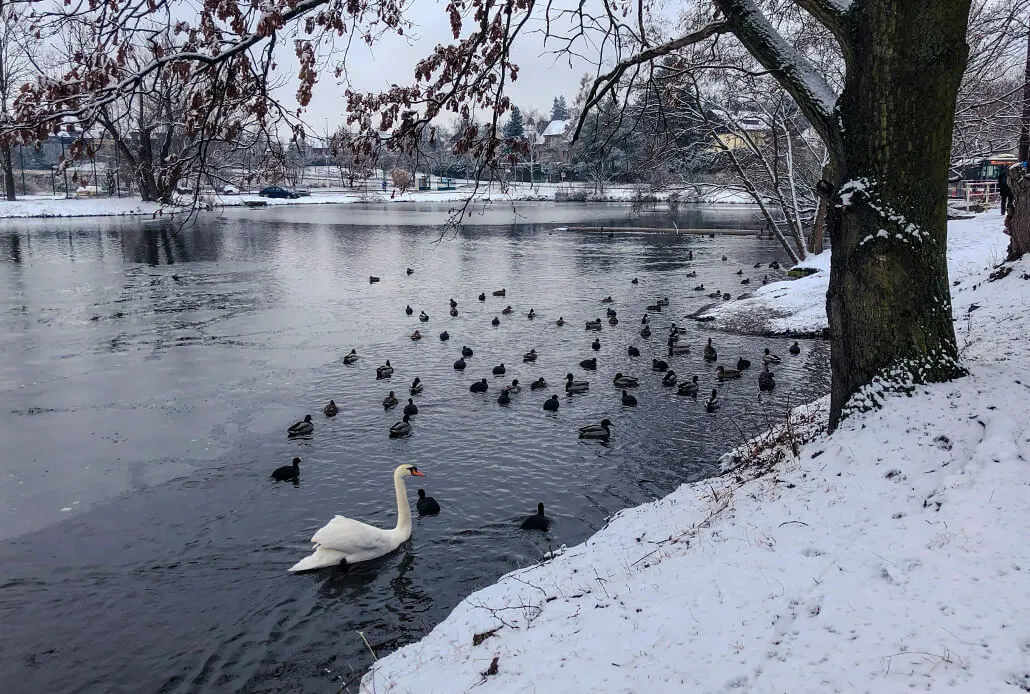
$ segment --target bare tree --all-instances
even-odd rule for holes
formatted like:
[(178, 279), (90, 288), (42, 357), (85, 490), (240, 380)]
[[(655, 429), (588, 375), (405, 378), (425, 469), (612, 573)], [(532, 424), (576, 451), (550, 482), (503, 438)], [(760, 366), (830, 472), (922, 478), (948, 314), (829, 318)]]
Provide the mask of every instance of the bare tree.
[[(11, 109), (19, 87), (32, 76), (33, 68), (30, 51), (31, 45), (26, 40), (23, 28), (24, 20), (18, 13), (18, 8), (0, 8), (0, 123), (8, 123), (11, 119)], [(13, 168), (12, 143), (22, 139), (25, 133), (10, 131), (6, 137), (0, 137), (0, 169), (2, 169), (6, 199), (12, 201), (16, 199), (16, 188)]]

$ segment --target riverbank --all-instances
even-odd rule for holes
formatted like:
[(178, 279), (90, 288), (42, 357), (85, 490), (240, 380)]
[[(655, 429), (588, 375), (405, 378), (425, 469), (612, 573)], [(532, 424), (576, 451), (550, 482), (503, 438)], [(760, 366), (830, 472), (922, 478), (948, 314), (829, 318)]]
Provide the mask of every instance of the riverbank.
[[(469, 596), (426, 637), (379, 660), (362, 681), (362, 692), (561, 692), (868, 691), (1000, 692), (1030, 690), (1030, 598), (1025, 589), (1030, 565), (1021, 549), (1030, 530), (1026, 496), (1030, 488), (1030, 446), (1026, 435), (1030, 397), (1024, 374), (1030, 359), (1026, 306), (1030, 301), (1030, 263), (1021, 260), (1000, 280), (988, 281), (1005, 243), (997, 216), (985, 215), (950, 224), (949, 261), (959, 346), (970, 376), (950, 383), (917, 388), (911, 397), (888, 397), (882, 410), (850, 418), (830, 437), (821, 432), (827, 405), (825, 399), (795, 410), (791, 422), (725, 456), (723, 477), (683, 486), (663, 499), (618, 513), (595, 536), (532, 567), (510, 573), (491, 586)], [(762, 297), (772, 307), (778, 297)]]

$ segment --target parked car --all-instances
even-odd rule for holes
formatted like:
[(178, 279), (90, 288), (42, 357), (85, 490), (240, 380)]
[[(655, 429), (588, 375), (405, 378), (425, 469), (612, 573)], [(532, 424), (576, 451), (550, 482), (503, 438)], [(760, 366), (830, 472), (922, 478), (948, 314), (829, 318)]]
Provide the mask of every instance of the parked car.
[(292, 190), (298, 197), (309, 196), (312, 194), (310, 188), (302, 187), (297, 187)]
[(229, 195), (235, 195), (240, 193), (239, 189), (235, 186), (231, 184), (227, 184), (222, 186), (218, 191), (222, 194)]
[(295, 199), (299, 197), (299, 195), (292, 191), (278, 186), (270, 186), (263, 189), (258, 194), (263, 197), (276, 198), (284, 198)]

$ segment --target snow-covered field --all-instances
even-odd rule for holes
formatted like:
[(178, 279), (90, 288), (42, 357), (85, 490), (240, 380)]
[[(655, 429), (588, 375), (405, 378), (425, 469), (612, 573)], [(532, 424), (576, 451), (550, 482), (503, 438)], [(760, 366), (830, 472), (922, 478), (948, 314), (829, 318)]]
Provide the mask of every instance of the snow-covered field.
[(109, 198), (69, 198), (37, 195), (21, 197), (15, 201), (0, 200), (0, 218), (62, 217), (114, 216), (135, 215), (153, 215), (161, 212), (161, 205), (157, 203), (143, 202), (139, 197)]
[[(974, 693), (1030, 691), (1030, 425), (1030, 340), (1030, 262), (1020, 261), (1004, 280), (986, 281), (1006, 244), (997, 215), (951, 223), (950, 264), (958, 340), (969, 377), (888, 399), (881, 411), (851, 417), (832, 437), (818, 432), (793, 455), (785, 429), (776, 432), (780, 446), (756, 439), (740, 463), (720, 478), (682, 487), (659, 501), (620, 512), (596, 536), (544, 563), (512, 573), (466, 599), (425, 638), (378, 661), (362, 682), (363, 693), (536, 692), (951, 692)], [(794, 432), (817, 429), (826, 414), (825, 399), (796, 411)]]

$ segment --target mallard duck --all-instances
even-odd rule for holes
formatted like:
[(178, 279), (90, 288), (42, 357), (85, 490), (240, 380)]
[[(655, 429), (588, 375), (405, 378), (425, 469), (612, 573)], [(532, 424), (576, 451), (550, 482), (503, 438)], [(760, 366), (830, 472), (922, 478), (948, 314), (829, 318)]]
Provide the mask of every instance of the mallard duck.
[(410, 276), (411, 275), (415, 272), (414, 271), (412, 268), (408, 267), (406, 270), (406, 274)]
[(613, 315), (608, 320), (609, 325), (614, 326), (618, 325), (619, 321), (617, 317)]
[(391, 377), (394, 371), (389, 360), (387, 360), (385, 364), (377, 368), (377, 380), (379, 380)]
[(721, 297), (721, 291), (717, 290), (713, 292), (708, 294), (708, 298), (717, 299)]
[(407, 416), (412, 416), (418, 414), (419, 411), (417, 405), (414, 405), (413, 398), (409, 398), (408, 402), (403, 409), (403, 414)]
[(772, 391), (775, 386), (775, 382), (773, 373), (769, 371), (768, 366), (765, 366), (763, 372), (759, 373), (758, 381), (759, 391)]
[(640, 352), (638, 348), (632, 345), (628, 346), (628, 356), (633, 357), (640, 357)]
[(617, 311), (609, 307), (610, 308), (606, 308), (606, 316), (609, 317), (614, 317), (617, 315)]
[(419, 320), (422, 322), (428, 322), (430, 318), (429, 317), (424, 311), (420, 311)]
[(456, 308), (458, 304), (457, 303), (453, 298), (450, 298), (449, 302), (449, 306), (452, 308)]
[(778, 356), (771, 353), (769, 348), (765, 348), (763, 356), (763, 362), (767, 364), (780, 364), (783, 360)]
[(633, 280), (631, 280), (631, 284), (638, 284), (639, 282), (638, 278), (633, 278)]
[(689, 278), (695, 278), (697, 277), (697, 273), (696, 271), (692, 271), (690, 272), (685, 274), (684, 277)]
[(457, 309), (452, 307), (449, 311), (449, 315), (452, 317), (457, 317), (458, 313)]
[(583, 360), (579, 363), (580, 367), (587, 370), (596, 370), (597, 366), (597, 362), (596, 358), (592, 358)]
[(743, 274), (743, 270), (742, 269), (738, 269), (738, 271), (734, 274), (741, 275)]
[(409, 419), (409, 415), (405, 414), (402, 420), (392, 425), (389, 430), (389, 434), (390, 438), (398, 438), (410, 435), (412, 428)]
[(481, 293), (478, 298), (479, 301), (486, 301), (486, 297), (485, 293)]
[(514, 310), (512, 306), (508, 304), (501, 312), (502, 315), (507, 315), (512, 314)]
[(527, 315), (527, 318), (531, 320), (535, 318), (535, 311), (532, 307)]
[(523, 362), (535, 362), (538, 356), (535, 350), (536, 349), (532, 349), (523, 355)]
[(613, 299), (611, 295), (609, 295), (601, 300), (601, 303), (613, 303)]
[(500, 322), (499, 318), (495, 316), (490, 323), (494, 326), (499, 326)]
[(767, 275), (763, 277), (762, 281), (762, 285), (764, 285), (768, 284), (769, 280)]
[(376, 276), (371, 276), (370, 274), (369, 279), (369, 283), (371, 284), (376, 283), (380, 281), (380, 278)]
[(595, 424), (584, 426), (579, 429), (579, 438), (584, 439), (602, 439), (607, 440), (611, 435), (610, 427), (613, 425), (608, 418), (601, 420), (600, 424)]
[(337, 415), (340, 410), (332, 398), (323, 410), (324, 415), (328, 417), (333, 417)]
[(741, 357), (738, 360), (736, 367), (738, 371), (742, 371), (751, 367), (751, 361)]
[(466, 361), (465, 363), (464, 357), (459, 357), (459, 359), (454, 362), (453, 365), (454, 370), (463, 371), (467, 366)]
[(718, 394), (716, 389), (713, 389), (710, 398), (706, 401), (705, 406), (707, 412), (714, 412), (721, 407), (721, 403), (718, 398)]
[(707, 344), (704, 349), (703, 358), (707, 361), (713, 361), (717, 360), (717, 352), (712, 343), (712, 338), (708, 338)]
[(566, 392), (571, 393), (579, 393), (587, 391), (589, 387), (589, 382), (585, 381), (575, 381), (573, 376), (570, 372), (565, 378), (566, 382), (565, 387)]
[(661, 305), (657, 304), (651, 304), (653, 305), (648, 305), (646, 308), (647, 311), (656, 312), (661, 312), (662, 308)]
[(727, 369), (720, 364), (717, 368), (717, 376), (719, 380), (723, 380), (736, 379), (741, 377), (741, 371), (734, 369)]
[(647, 325), (650, 321), (649, 315), (645, 313), (642, 318), (641, 320), (641, 324), (643, 325)]
[(696, 396), (699, 391), (698, 377), (694, 375), (691, 381), (680, 383), (677, 392), (678, 395), (692, 396)]
[(543, 503), (539, 503), (537, 513), (526, 518), (522, 522), (520, 528), (524, 530), (536, 530), (547, 531), (551, 522), (544, 514), (544, 507)]
[(291, 465), (278, 467), (272, 472), (271, 477), (277, 481), (296, 481), (299, 477), (299, 467), (301, 460), (299, 457), (294, 457)]
[(662, 298), (658, 299), (656, 303), (660, 306), (669, 306), (670, 302), (669, 297), (664, 297), (666, 298)]
[(774, 261), (770, 262), (768, 266), (769, 268), (777, 270), (780, 269), (780, 264), (775, 259)]
[(638, 379), (634, 377), (624, 375), (620, 372), (617, 372), (613, 379), (613, 383), (618, 387), (626, 388), (638, 386)]
[(413, 395), (419, 394), (423, 392), (423, 385), (419, 377), (416, 377), (412, 382), (409, 389), (410, 393)]
[(502, 391), (510, 394), (515, 393), (521, 393), (521, 388), (518, 379), (513, 379), (511, 384), (507, 385), (502, 388)]
[(507, 372), (503, 363), (493, 367), (492, 371), (493, 375), (503, 375)]
[(651, 331), (648, 325), (645, 325), (640, 332), (640, 336), (644, 338), (649, 338), (651, 335)]
[(669, 365), (666, 361), (658, 359), (652, 359), (652, 369), (655, 371), (664, 372), (669, 369)]
[(508, 391), (502, 390), (497, 399), (498, 404), (502, 405), (506, 405), (510, 404), (511, 400)]
[(471, 357), (474, 353), (472, 349), (467, 346), (463, 346), (461, 351), (462, 357)]
[(790, 354), (795, 355), (800, 354), (801, 350), (799, 343), (795, 341), (788, 350)]
[(563, 317), (560, 316), (558, 320), (556, 321), (556, 325), (560, 327), (565, 325), (565, 321), (564, 321)]
[(532, 390), (542, 389), (547, 387), (547, 383), (542, 376), (535, 381), (531, 383), (530, 388)]
[(628, 406), (635, 407), (637, 404), (637, 398), (629, 393), (625, 390), (622, 390), (621, 402), (623, 406)]
[(701, 285), (695, 286), (694, 291), (704, 291), (705, 289), (703, 282)]
[(383, 405), (385, 410), (389, 410), (396, 406), (399, 402), (397, 396), (396, 398), (395, 392), (391, 390), (387, 396), (383, 400)]
[(550, 411), (554, 412), (558, 411), (560, 404), (559, 400), (557, 395), (551, 395), (543, 404), (543, 409), (546, 411)]
[(470, 392), (478, 393), (482, 393), (487, 392), (488, 388), (488, 384), (487, 379), (483, 378), (481, 381), (473, 383), (469, 388)]
[(506, 290), (502, 288), (503, 289), (497, 290), (492, 292), (493, 296), (503, 297), (506, 296)]
[(422, 336), (419, 330), (416, 329), (412, 334), (411, 333), (410, 339), (414, 341), (422, 340)]
[(753, 267), (755, 269), (761, 268), (762, 264), (761, 262), (757, 262)]
[(292, 425), (288, 429), (288, 436), (291, 437), (307, 435), (311, 434), (313, 431), (312, 415), (306, 415), (303, 420)]
[(740, 284), (743, 285), (749, 285), (751, 281), (750, 278), (746, 278), (742, 280), (741, 280)]
[(586, 321), (586, 330), (601, 330), (602, 327), (600, 318), (593, 321)]
[(687, 343), (670, 342), (668, 350), (669, 356), (689, 354), (690, 352), (690, 347)]
[(351, 352), (346, 355), (343, 359), (343, 364), (352, 364), (357, 361), (359, 357), (355, 350), (352, 349)]
[(671, 369), (667, 371), (662, 380), (662, 385), (667, 387), (671, 387), (676, 385), (678, 378), (675, 372)]
[(595, 339), (591, 344), (591, 348), (595, 351), (599, 351), (601, 347), (601, 343), (600, 343), (599, 339), (595, 338)]
[(731, 294), (728, 292), (724, 292), (722, 295), (722, 299), (727, 301), (731, 299)]
[(420, 516), (431, 515), (437, 515), (441, 511), (440, 506), (436, 500), (432, 497), (426, 496), (425, 490), (421, 488), (417, 490), (418, 500), (416, 504), (416, 509)]
[(409, 306), (411, 305), (407, 305), (405, 309), (405, 311), (406, 315), (410, 315), (409, 316), (413, 314), (413, 309)]
[(445, 341), (449, 340), (450, 337), (448, 331), (444, 330), (446, 331), (441, 332), (439, 336), (440, 341)]

